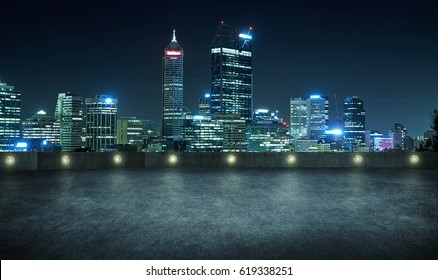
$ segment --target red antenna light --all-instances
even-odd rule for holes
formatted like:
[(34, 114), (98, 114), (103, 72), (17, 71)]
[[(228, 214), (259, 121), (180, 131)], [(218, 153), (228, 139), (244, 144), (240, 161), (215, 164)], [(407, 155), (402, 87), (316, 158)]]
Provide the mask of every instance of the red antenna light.
[(224, 21), (222, 19), (220, 23), (223, 24), (224, 24)]
[(253, 29), (251, 25), (249, 28), (249, 30), (252, 30)]

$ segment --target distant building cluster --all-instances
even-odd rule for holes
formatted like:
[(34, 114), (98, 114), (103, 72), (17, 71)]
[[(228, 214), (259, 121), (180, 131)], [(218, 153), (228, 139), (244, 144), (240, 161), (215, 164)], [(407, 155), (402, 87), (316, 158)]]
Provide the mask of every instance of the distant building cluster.
[(290, 112), (289, 125), (276, 112), (265, 108), (253, 109), (252, 38), (252, 28), (236, 28), (221, 22), (214, 37), (210, 52), (211, 58), (211, 92), (204, 94), (199, 101), (198, 112), (192, 113), (184, 107), (184, 51), (177, 41), (174, 29), (171, 42), (164, 50), (162, 61), (162, 120), (158, 127), (154, 121), (132, 117), (119, 117), (117, 105), (119, 100), (113, 96), (103, 95), (87, 98), (71, 92), (59, 93), (53, 117), (42, 110), (21, 122), (21, 93), (10, 85), (0, 82), (0, 151), (47, 151), (78, 152), (133, 151), (238, 152), (380, 152), (397, 150), (408, 151), (421, 148), (428, 140), (434, 138), (434, 132), (426, 132), (423, 137), (415, 139), (408, 135), (407, 128), (398, 123), (386, 134), (373, 130), (367, 130), (364, 103), (357, 95), (344, 98), (342, 122), (337, 122), (335, 127), (329, 127), (329, 97), (318, 93), (313, 93), (306, 96), (292, 96), (290, 100)]

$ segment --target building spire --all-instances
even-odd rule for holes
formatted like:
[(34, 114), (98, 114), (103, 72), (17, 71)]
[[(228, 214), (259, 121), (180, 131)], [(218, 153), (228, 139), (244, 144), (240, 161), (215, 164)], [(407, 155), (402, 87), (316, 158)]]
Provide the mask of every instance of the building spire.
[(173, 29), (173, 37), (172, 42), (177, 42), (175, 33), (175, 29)]

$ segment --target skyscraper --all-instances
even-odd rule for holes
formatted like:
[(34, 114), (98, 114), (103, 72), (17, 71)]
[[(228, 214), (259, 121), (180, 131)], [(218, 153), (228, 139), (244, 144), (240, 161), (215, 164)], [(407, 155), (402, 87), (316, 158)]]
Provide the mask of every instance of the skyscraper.
[(60, 142), (62, 151), (73, 151), (77, 148), (83, 147), (85, 143), (84, 144), (83, 138), (85, 135), (84, 130), (85, 126), (83, 105), (84, 101), (83, 97), (69, 92), (65, 93), (59, 93), (55, 110), (55, 117), (56, 121), (60, 124)]
[(290, 136), (295, 139), (307, 138), (307, 100), (299, 97), (297, 98), (291, 98), (290, 103)]
[(345, 98), (344, 103), (344, 121), (343, 119), (344, 127), (344, 134), (346, 143), (355, 144), (365, 144), (365, 111), (363, 107), (363, 101), (356, 96), (355, 96)]
[(116, 144), (117, 140), (117, 106), (118, 100), (106, 95), (101, 95), (94, 98), (85, 98), (86, 110), (86, 146), (97, 152), (103, 151), (110, 146)]
[(251, 28), (243, 30), (238, 30), (237, 28), (221, 23), (218, 28), (211, 47), (211, 83), (212, 87), (211, 94), (211, 113), (225, 115), (234, 114), (247, 121), (251, 121), (253, 103), (252, 80), (252, 53), (251, 48), (252, 42)]
[(8, 151), (14, 149), (15, 141), (20, 138), (20, 129), (21, 125), (20, 121), (21, 115), (21, 92), (14, 90), (14, 86), (10, 86), (5, 83), (0, 82), (0, 151)]
[(325, 97), (318, 94), (312, 94), (307, 100), (307, 134), (310, 139), (314, 140), (318, 140), (325, 134), (325, 130), (327, 130), (329, 126), (329, 106), (328, 97)]
[(162, 134), (163, 138), (170, 138), (177, 137), (182, 135), (183, 117), (183, 50), (177, 42), (175, 34), (175, 30), (173, 30), (173, 39), (165, 50), (162, 65), (162, 89), (163, 107)]

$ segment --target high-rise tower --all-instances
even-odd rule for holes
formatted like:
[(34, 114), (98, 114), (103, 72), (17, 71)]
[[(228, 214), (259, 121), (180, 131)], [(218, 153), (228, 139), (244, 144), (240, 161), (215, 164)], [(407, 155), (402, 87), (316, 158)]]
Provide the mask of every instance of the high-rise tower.
[(104, 151), (111, 146), (116, 144), (117, 140), (117, 106), (118, 100), (106, 95), (101, 95), (94, 98), (85, 98), (86, 110), (86, 143), (88, 147), (97, 152)]
[(81, 148), (84, 144), (83, 138), (85, 135), (84, 131), (85, 127), (84, 116), (84, 97), (68, 92), (64, 93), (59, 93), (56, 105), (55, 112), (55, 119), (60, 125), (60, 142), (62, 151), (73, 151), (78, 148)]
[(328, 97), (317, 94), (312, 94), (307, 100), (307, 125), (308, 137), (313, 140), (319, 140), (325, 133), (329, 126), (329, 104)]
[(222, 22), (218, 28), (211, 47), (211, 82), (212, 86), (211, 95), (211, 114), (217, 114), (228, 115), (230, 114), (239, 115), (242, 120), (250, 121), (252, 117), (253, 98), (252, 85), (252, 53), (251, 48), (252, 42), (251, 28), (243, 30), (227, 25)]
[(8, 151), (14, 149), (15, 141), (20, 138), (20, 128), (21, 124), (20, 120), (21, 116), (21, 93), (15, 90), (14, 87), (0, 81), (0, 151)]
[(165, 50), (162, 67), (162, 89), (163, 107), (162, 134), (163, 138), (170, 138), (182, 136), (183, 116), (183, 50), (177, 42), (175, 34), (175, 30), (173, 30), (173, 39)]
[(356, 96), (348, 97), (344, 100), (344, 134), (346, 143), (357, 144), (365, 144), (365, 111), (363, 107), (363, 101)]
[(290, 135), (295, 139), (307, 138), (307, 100), (300, 97), (296, 98), (290, 98)]

